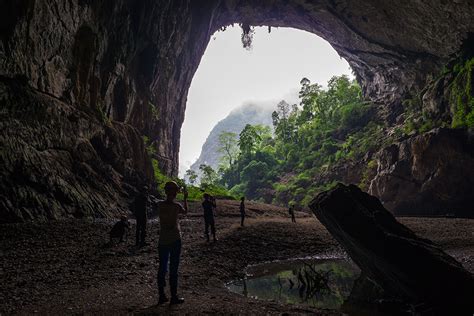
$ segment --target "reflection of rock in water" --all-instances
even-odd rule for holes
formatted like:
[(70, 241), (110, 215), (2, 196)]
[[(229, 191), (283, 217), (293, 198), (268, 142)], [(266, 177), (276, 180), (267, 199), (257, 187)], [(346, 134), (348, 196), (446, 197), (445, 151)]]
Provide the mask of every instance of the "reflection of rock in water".
[[(385, 292), (383, 296), (404, 301), (416, 307), (416, 312), (423, 312), (431, 309), (432, 314), (449, 314), (470, 315), (474, 310), (474, 278), (454, 259), (428, 240), (420, 238), (412, 231), (397, 221), (382, 205), (378, 199), (363, 192), (354, 185), (346, 186), (339, 183), (335, 188), (320, 194), (310, 203), (310, 207), (321, 222), (346, 250), (368, 279), (361, 279), (356, 289), (375, 294), (375, 290), (369, 288), (373, 282)], [(352, 299), (360, 298), (359, 294), (354, 292)]]
[[(298, 283), (299, 295), (302, 301), (307, 301), (312, 298), (316, 297), (316, 295), (325, 292), (330, 292), (331, 290), (329, 286), (329, 277), (332, 271), (330, 270), (324, 271), (320, 271), (316, 270), (315, 266), (309, 264), (303, 261), (304, 266), (298, 269), (296, 272), (293, 270), (294, 275), (297, 276)], [(290, 283), (290, 289), (293, 287)]]
[(306, 262), (302, 260), (271, 263), (264, 264), (252, 267), (254, 274), (249, 274), (247, 278), (232, 282), (227, 285), (230, 290), (248, 297), (258, 298), (264, 300), (275, 300), (283, 303), (296, 304), (302, 304), (320, 308), (337, 309), (341, 306), (344, 300), (348, 297), (354, 281), (359, 274), (359, 270), (349, 262), (339, 259), (320, 259)]

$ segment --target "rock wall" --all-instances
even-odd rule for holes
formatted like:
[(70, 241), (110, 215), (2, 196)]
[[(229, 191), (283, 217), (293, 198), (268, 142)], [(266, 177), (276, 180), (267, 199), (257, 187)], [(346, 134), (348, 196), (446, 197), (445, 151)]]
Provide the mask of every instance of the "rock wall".
[(209, 20), (206, 6), (191, 5), (190, 1), (35, 1), (22, 0), (18, 1), (2, 1), (0, 11), (1, 30), (0, 53), (1, 156), (0, 173), (0, 222), (18, 221), (38, 218), (49, 219), (74, 216), (106, 217), (128, 210), (128, 203), (141, 185), (154, 182), (150, 159), (145, 152), (142, 136), (147, 136), (156, 150), (155, 156), (162, 171), (170, 175), (177, 174), (180, 131), (188, 86), (209, 38), (208, 24), (199, 22), (201, 18)]
[(381, 151), (375, 156), (378, 163), (377, 174), (370, 184), (369, 193), (375, 195), (381, 199), (385, 207), (397, 215), (411, 215), (415, 214), (428, 215), (452, 215), (473, 217), (472, 206), (474, 202), (474, 134), (468, 130), (436, 129), (430, 132), (396, 143)]
[[(65, 204), (59, 197), (49, 197), (52, 185), (39, 186), (37, 181), (23, 182), (14, 176), (19, 172), (11, 157), (22, 157), (31, 150), (26, 147), (39, 139), (43, 145), (35, 148), (51, 152), (50, 158), (28, 162), (30, 166), (38, 169), (38, 176), (53, 177), (43, 170), (53, 170), (63, 163), (62, 150), (72, 152), (81, 137), (79, 131), (85, 132), (83, 123), (69, 120), (70, 113), (90, 118), (91, 129), (117, 136), (104, 138), (105, 148), (114, 147), (116, 157), (128, 157), (128, 148), (143, 147), (140, 137), (145, 134), (156, 148), (156, 157), (163, 172), (172, 175), (177, 174), (180, 130), (183, 119), (188, 88), (212, 33), (231, 23), (292, 27), (315, 33), (327, 40), (352, 66), (368, 98), (385, 106), (385, 119), (392, 120), (401, 110), (400, 101), (410, 90), (422, 86), (460, 46), (474, 28), (474, 7), (470, 1), (402, 1), (396, 2), (370, 0), (362, 2), (347, 1), (269, 0), (216, 0), (202, 1), (180, 0), (143, 0), (139, 1), (83, 0), (7, 0), (0, 3), (0, 73), (2, 80), (2, 158), (7, 163), (1, 164), (3, 203), (1, 218), (10, 218), (51, 217), (77, 213), (105, 215), (113, 206), (104, 204), (84, 210), (78, 202), (65, 211), (50, 211), (58, 208), (38, 202), (35, 197), (19, 198), (18, 192), (36, 191), (41, 200)], [(85, 183), (92, 188), (100, 186), (100, 180), (90, 177), (73, 168), (67, 174), (57, 173), (58, 182), (69, 182), (71, 187)], [(99, 163), (110, 166), (109, 178), (116, 173), (125, 180), (127, 173), (109, 162), (107, 150), (100, 156), (102, 146), (95, 147)], [(43, 116), (33, 113), (32, 122), (12, 109), (22, 107), (22, 111), (29, 112), (35, 103), (54, 112)], [(145, 182), (152, 182), (149, 164), (132, 163), (134, 175), (144, 175)], [(85, 139), (85, 147), (90, 149), (97, 140), (91, 131)], [(141, 152), (135, 152), (130, 159), (146, 159)], [(121, 195), (120, 190), (110, 188), (110, 196)], [(59, 134), (65, 141), (58, 146)], [(96, 193), (106, 198), (109, 193)], [(24, 170), (23, 177), (31, 171)]]
[[(21, 1), (3, 1), (2, 6), (2, 39), (0, 49), (0, 75), (11, 78), (20, 76), (25, 77), (29, 86), (77, 108), (97, 109), (110, 119), (132, 125), (142, 134), (148, 136), (158, 149), (160, 165), (165, 173), (172, 174), (177, 173), (180, 129), (184, 116), (184, 108), (188, 87), (209, 38), (207, 21), (206, 6), (201, 7), (192, 6), (189, 1), (87, 1), (83, 0), (67, 1)], [(198, 22), (201, 18), (205, 19), (204, 23)]]
[(151, 165), (137, 129), (121, 122), (101, 122), (94, 112), (82, 111), (55, 98), (31, 88), (25, 82), (2, 78), (0, 82), (0, 105), (2, 109), (0, 125), (1, 132), (0, 173), (0, 222), (13, 222), (34, 219), (58, 219), (64, 217), (107, 217), (128, 212), (128, 203), (138, 187), (144, 184), (152, 175)]

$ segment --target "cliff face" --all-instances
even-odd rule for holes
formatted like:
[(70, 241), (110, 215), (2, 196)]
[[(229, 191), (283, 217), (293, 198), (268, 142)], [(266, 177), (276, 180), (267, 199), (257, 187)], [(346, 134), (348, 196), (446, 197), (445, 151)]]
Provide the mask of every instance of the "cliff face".
[(169, 174), (177, 173), (180, 129), (184, 116), (184, 105), (190, 81), (209, 36), (206, 24), (191, 19), (193, 15), (206, 18), (206, 14), (185, 1), (33, 1), (3, 1), (1, 5), (0, 80), (1, 129), (0, 182), (0, 222), (47, 218), (94, 216), (109, 216), (128, 209), (128, 204), (140, 186), (153, 182), (153, 171), (141, 137), (146, 134), (156, 148), (156, 156), (163, 171)]
[(274, 110), (273, 108), (260, 106), (257, 104), (246, 104), (234, 110), (226, 117), (215, 125), (211, 131), (202, 147), (200, 155), (196, 161), (189, 168), (199, 173), (200, 173), (199, 166), (202, 164), (206, 164), (217, 170), (221, 161), (222, 153), (219, 153), (219, 135), (223, 132), (232, 132), (239, 135), (247, 123), (253, 125), (259, 124), (268, 126), (272, 126), (272, 122), (271, 115)]
[(0, 154), (1, 171), (0, 222), (9, 222), (33, 219), (56, 219), (62, 217), (108, 217), (121, 212), (127, 212), (129, 199), (153, 172), (139, 132), (131, 126), (120, 122), (104, 122), (99, 120), (94, 112), (79, 111), (75, 108), (49, 95), (30, 88), (24, 82), (3, 79), (0, 83), (0, 104), (3, 111), (2, 116), (0, 141), (2, 150)]
[(436, 129), (430, 132), (392, 145), (378, 153), (376, 159), (378, 161), (377, 174), (371, 183), (369, 192), (379, 197), (387, 208), (397, 215), (412, 214), (432, 215), (433, 214), (444, 215), (448, 214), (473, 217), (471, 207), (474, 203), (474, 135), (465, 130)]
[(2, 37), (0, 74), (7, 78), (25, 77), (29, 86), (60, 100), (80, 110), (93, 110), (112, 120), (131, 125), (144, 135), (148, 135), (159, 149), (161, 166), (169, 175), (177, 171), (177, 156), (179, 148), (179, 130), (184, 117), (184, 106), (188, 87), (208, 38), (206, 22), (199, 23), (199, 17), (206, 18), (206, 13), (193, 7), (186, 1), (67, 1), (5, 1), (2, 10)]
[[(401, 111), (400, 101), (408, 91), (423, 85), (460, 46), (474, 28), (474, 6), (468, 1), (403, 1), (395, 3), (387, 1), (334, 1), (272, 0), (268, 1), (228, 0), (195, 1), (187, 0), (139, 1), (39, 0), (5, 0), (0, 5), (0, 59), (2, 148), (1, 165), (2, 218), (21, 219), (40, 216), (57, 217), (67, 214), (85, 214), (106, 215), (115, 207), (108, 202), (82, 208), (83, 202), (72, 198), (61, 200), (66, 188), (56, 195), (51, 193), (56, 186), (51, 179), (74, 188), (82, 183), (91, 188), (107, 186), (104, 192), (96, 190), (97, 196), (111, 202), (116, 195), (127, 199), (137, 184), (128, 179), (135, 178), (151, 183), (152, 171), (139, 136), (147, 135), (157, 149), (156, 157), (162, 170), (169, 175), (177, 173), (180, 130), (183, 119), (188, 88), (211, 34), (216, 30), (230, 23), (292, 27), (316, 33), (327, 40), (351, 65), (363, 87), (366, 96), (385, 106), (386, 117), (390, 120)], [(71, 166), (75, 151), (83, 152), (97, 160), (87, 165), (97, 167), (103, 164), (106, 176), (92, 177)], [(36, 169), (36, 176), (25, 182), (24, 177), (32, 173), (30, 167)], [(36, 108), (46, 111), (44, 115), (30, 112)], [(115, 186), (107, 179), (114, 176), (118, 179)], [(123, 200), (119, 199), (116, 204), (125, 209)], [(112, 150), (114, 158), (108, 157)], [(48, 158), (37, 158), (48, 154)]]

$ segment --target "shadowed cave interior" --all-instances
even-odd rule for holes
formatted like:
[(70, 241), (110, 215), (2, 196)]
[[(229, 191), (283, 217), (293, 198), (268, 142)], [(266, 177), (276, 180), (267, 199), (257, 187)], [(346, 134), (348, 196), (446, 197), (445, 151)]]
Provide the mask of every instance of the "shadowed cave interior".
[[(130, 213), (130, 206), (145, 184), (158, 199), (156, 169), (169, 178), (177, 175), (180, 134), (189, 86), (212, 34), (231, 24), (240, 24), (245, 33), (255, 26), (290, 27), (311, 32), (325, 39), (351, 65), (365, 100), (375, 105), (374, 119), (382, 124), (385, 135), (395, 135), (387, 145), (359, 160), (335, 166), (309, 181), (320, 184), (339, 182), (362, 186), (369, 195), (352, 186), (339, 185), (315, 196), (308, 209), (297, 212), (304, 222), (292, 236), (281, 219), (287, 215), (281, 207), (255, 204), (249, 212), (251, 225), (240, 230), (233, 226), (231, 210), (237, 212), (236, 201), (223, 202), (221, 229), (223, 242), (212, 250), (199, 239), (196, 226), (201, 224), (199, 202), (195, 203), (188, 220), (181, 225), (189, 231), (185, 252), (190, 261), (183, 266), (183, 291), (190, 297), (203, 275), (211, 274), (198, 258), (217, 253), (229, 262), (216, 262), (215, 281), (208, 283), (204, 303), (218, 299), (216, 310), (193, 298), (182, 312), (270, 312), (306, 312), (298, 307), (254, 302), (222, 292), (224, 281), (239, 278), (246, 265), (320, 253), (347, 253), (364, 273), (356, 287), (374, 300), (396, 299), (405, 302), (393, 308), (382, 306), (382, 313), (412, 312), (441, 314), (459, 309), (460, 313), (472, 313), (472, 305), (466, 298), (472, 291), (472, 234), (468, 228), (472, 222), (474, 154), (472, 131), (474, 112), (472, 89), (473, 5), (468, 1), (406, 1), (395, 4), (387, 1), (257, 1), (237, 0), (189, 1), (36, 1), (20, 0), (1, 3), (0, 90), (1, 117), (0, 219), (2, 234), (2, 280), (9, 284), (1, 293), (6, 305), (4, 313), (64, 312), (71, 304), (46, 302), (54, 293), (51, 282), (31, 271), (43, 267), (51, 277), (53, 265), (64, 276), (66, 264), (36, 261), (23, 252), (31, 246), (53, 259), (58, 254), (40, 242), (55, 240), (81, 262), (58, 290), (60, 297), (76, 297), (75, 281), (95, 286), (73, 309), (79, 312), (140, 312), (154, 301), (151, 286), (136, 292), (144, 295), (133, 303), (133, 299), (96, 301), (97, 292), (111, 287), (107, 271), (134, 271), (141, 275), (121, 276), (113, 287), (116, 298), (122, 297), (136, 278), (147, 284), (157, 281), (140, 273), (156, 271), (154, 252), (124, 248), (96, 251), (103, 231), (114, 217)], [(430, 291), (432, 274), (456, 284), (442, 292), (445, 302), (440, 304), (440, 291)], [(409, 252), (413, 257), (398, 262), (386, 249)], [(272, 254), (260, 254), (244, 247), (263, 247), (254, 240), (266, 242)], [(266, 229), (265, 212), (272, 227), (268, 235), (256, 233), (250, 229)], [(92, 242), (79, 249), (73, 232)], [(25, 297), (35, 279), (38, 283), (35, 294), (29, 299)], [(250, 253), (237, 258), (229, 249), (243, 249)], [(398, 223), (394, 216), (415, 216), (401, 220), (408, 228)], [(82, 230), (66, 228), (77, 220)], [(33, 231), (41, 231), (39, 241), (32, 237)], [(19, 272), (11, 269), (12, 262), (18, 262)], [(366, 234), (352, 228), (360, 224)], [(437, 235), (443, 226), (449, 233)], [(252, 240), (241, 246), (239, 239)], [(408, 264), (419, 259), (421, 266)], [(432, 218), (448, 215), (455, 218)], [(420, 276), (414, 283), (408, 280)]]

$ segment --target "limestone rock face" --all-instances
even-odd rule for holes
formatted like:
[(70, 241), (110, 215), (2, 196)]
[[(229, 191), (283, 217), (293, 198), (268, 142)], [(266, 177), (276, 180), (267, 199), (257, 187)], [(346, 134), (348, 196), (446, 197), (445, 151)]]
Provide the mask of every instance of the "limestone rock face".
[[(51, 0), (5, 0), (0, 3), (0, 75), (5, 86), (8, 80), (21, 80), (23, 88), (9, 91), (2, 106), (11, 107), (21, 103), (25, 112), (33, 105), (22, 101), (27, 90), (52, 99), (40, 101), (48, 108), (55, 108), (59, 103), (69, 111), (56, 110), (54, 117), (34, 115), (35, 124), (28, 124), (25, 118), (2, 108), (2, 135), (6, 150), (4, 154), (13, 157), (29, 151), (24, 147), (40, 138), (50, 148), (64, 148), (55, 144), (58, 134), (69, 144), (81, 143), (77, 125), (66, 132), (63, 121), (69, 120), (65, 113), (91, 113), (100, 118), (92, 128), (103, 131), (106, 148), (118, 147), (113, 156), (120, 156), (126, 148), (120, 139), (142, 141), (135, 134), (147, 136), (151, 145), (156, 148), (154, 156), (163, 172), (169, 175), (177, 175), (180, 131), (183, 120), (188, 89), (211, 35), (221, 27), (234, 23), (292, 27), (315, 33), (326, 39), (353, 68), (366, 96), (384, 106), (387, 120), (399, 115), (401, 100), (410, 89), (422, 86), (460, 46), (474, 28), (474, 6), (468, 0), (450, 1), (438, 0), (428, 1), (335, 1), (271, 0), (267, 1), (233, 0), (196, 1), (192, 0), (129, 1)], [(29, 209), (32, 217), (47, 211), (45, 203), (27, 202), (12, 195), (22, 187), (36, 191), (36, 186), (28, 181), (17, 188), (0, 188), (10, 202), (17, 201), (16, 207)], [(61, 172), (55, 175), (59, 182), (69, 182), (73, 186), (86, 183), (92, 187), (98, 183), (74, 168), (69, 179)], [(0, 172), (9, 178), (18, 171), (15, 166), (2, 163)], [(51, 169), (64, 163), (64, 155), (50, 155)], [(109, 153), (96, 145), (100, 163), (108, 163)], [(38, 196), (59, 203), (60, 198), (40, 189)], [(17, 186), (18, 180), (6, 178), (2, 183)], [(111, 208), (102, 204), (96, 212), (100, 214)], [(90, 148), (87, 143), (81, 147), (87, 153)], [(23, 139), (21, 143), (13, 145), (14, 139)], [(88, 137), (88, 141), (92, 146), (96, 141)], [(143, 175), (149, 171), (136, 169)], [(49, 133), (41, 134), (46, 126)], [(122, 170), (114, 170), (124, 177)]]
[(151, 180), (152, 169), (139, 133), (132, 126), (118, 122), (101, 122), (91, 113), (77, 109), (51, 96), (34, 90), (21, 82), (2, 79), (0, 83), (0, 105), (2, 109), (0, 127), (2, 133), (0, 137), (0, 166), (0, 222), (13, 222), (34, 219), (57, 219), (65, 217), (108, 217), (121, 213), (127, 213), (129, 201), (137, 189)]
[(369, 193), (379, 197), (387, 209), (398, 215), (408, 214), (419, 215), (437, 214), (442, 215), (450, 214), (460, 216), (474, 217), (470, 206), (474, 205), (474, 135), (466, 130), (436, 129), (432, 131), (389, 146), (377, 154), (378, 167), (376, 176), (371, 182)]
[[(17, 0), (0, 2), (1, 38), (0, 44), (1, 112), (1, 144), (0, 221), (8, 221), (75, 216), (101, 217), (113, 215), (128, 208), (127, 200), (140, 184), (153, 182), (150, 158), (146, 155), (142, 136), (147, 136), (155, 150), (154, 158), (158, 160), (161, 171), (170, 175), (177, 174), (180, 133), (188, 87), (209, 38), (208, 23), (199, 23), (200, 18), (208, 19), (207, 12), (191, 6), (190, 1), (40, 1)], [(193, 13), (198, 17), (191, 21)]]
[(384, 208), (378, 199), (363, 192), (354, 185), (346, 186), (339, 183), (336, 187), (320, 194), (310, 203), (310, 208), (321, 222), (345, 249), (367, 278), (382, 288), (386, 295), (393, 298), (402, 300), (429, 310), (435, 315), (442, 315), (444, 311), (460, 315), (468, 315), (474, 311), (474, 303), (471, 298), (474, 291), (474, 278), (470, 273), (462, 268), (461, 264), (445, 253), (438, 247), (428, 240), (417, 237), (412, 231), (400, 223)]
[[(177, 171), (180, 129), (184, 116), (184, 106), (190, 82), (209, 38), (208, 29), (208, 13), (192, 6), (189, 1), (95, 1), (77, 0), (65, 2), (60, 0), (46, 1), (2, 1), (1, 15), (2, 25), (0, 48), (0, 75), (11, 78), (20, 76), (25, 78), (31, 87), (57, 98), (74, 107), (83, 107), (101, 111), (109, 119), (134, 126), (142, 135), (147, 135), (159, 150), (158, 158), (163, 172), (174, 175)], [(201, 12), (204, 22), (200, 24)]]

